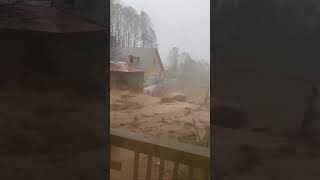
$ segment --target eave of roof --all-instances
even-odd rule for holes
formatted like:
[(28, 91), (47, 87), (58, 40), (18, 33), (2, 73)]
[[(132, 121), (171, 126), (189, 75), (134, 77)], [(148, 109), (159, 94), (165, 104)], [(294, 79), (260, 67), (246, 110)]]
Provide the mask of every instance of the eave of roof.
[(28, 30), (31, 31), (39, 31), (53, 33), (62, 33), (83, 32), (100, 31), (104, 31), (108, 32), (106, 28), (90, 22), (85, 19), (78, 16), (73, 15), (65, 13), (55, 8), (51, 7), (47, 7), (24, 5), (20, 5), (15, 7), (12, 14), (8, 18), (7, 13), (3, 13), (0, 17), (0, 29)]
[(137, 67), (122, 63), (110, 63), (110, 71), (117, 72), (129, 72), (127, 73), (132, 72), (144, 72), (144, 71), (138, 68)]

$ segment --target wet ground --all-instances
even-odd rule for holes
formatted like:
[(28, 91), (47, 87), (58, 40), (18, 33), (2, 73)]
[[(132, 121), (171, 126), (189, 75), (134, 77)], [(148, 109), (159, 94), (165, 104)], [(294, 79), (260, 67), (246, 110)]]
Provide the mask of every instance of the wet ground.
[[(110, 122), (111, 128), (121, 128), (129, 130), (129, 131), (142, 133), (149, 136), (160, 138), (167, 138), (181, 142), (201, 146), (205, 145), (204, 141), (208, 141), (204, 137), (209, 126), (210, 122), (210, 115), (209, 106), (202, 107), (190, 98), (185, 102), (180, 102), (176, 101), (165, 103), (162, 102), (160, 97), (155, 97), (138, 93), (134, 93), (127, 91), (111, 91), (111, 100)], [(132, 178), (133, 172), (134, 153), (123, 149), (113, 148), (111, 155), (111, 159), (123, 163), (122, 171), (111, 170), (111, 179), (116, 180)], [(139, 179), (145, 179), (146, 171), (147, 155), (141, 155), (140, 162)], [(169, 162), (165, 162), (165, 170), (164, 179), (169, 179), (172, 175), (173, 163), (168, 161)], [(152, 177), (157, 180), (159, 168), (159, 159), (153, 158)], [(181, 165), (180, 172), (180, 177), (185, 177), (187, 168)]]

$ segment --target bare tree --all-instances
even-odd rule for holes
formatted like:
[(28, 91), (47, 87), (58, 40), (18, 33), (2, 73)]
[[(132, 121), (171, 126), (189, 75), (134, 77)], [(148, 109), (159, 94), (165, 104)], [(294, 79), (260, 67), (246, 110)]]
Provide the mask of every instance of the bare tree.
[(192, 86), (196, 85), (197, 86), (202, 86), (204, 85), (209, 87), (210, 81), (210, 66), (209, 62), (203, 59), (201, 60), (197, 60), (193, 59), (189, 53), (185, 52), (179, 53), (179, 47), (175, 47), (170, 50), (167, 60), (167, 62), (168, 66), (166, 74), (168, 78), (177, 78), (179, 84), (183, 87), (191, 85)]
[(121, 0), (111, 0), (111, 35), (114, 36), (114, 40), (118, 46), (123, 47), (153, 47), (157, 46), (156, 41), (157, 43), (157, 38), (150, 18), (146, 12), (142, 11), (138, 14), (135, 9), (129, 6), (124, 5)]
[(178, 71), (178, 67), (179, 53), (179, 48), (177, 47), (173, 47), (170, 51), (167, 59), (168, 67), (169, 70), (172, 71), (176, 72)]

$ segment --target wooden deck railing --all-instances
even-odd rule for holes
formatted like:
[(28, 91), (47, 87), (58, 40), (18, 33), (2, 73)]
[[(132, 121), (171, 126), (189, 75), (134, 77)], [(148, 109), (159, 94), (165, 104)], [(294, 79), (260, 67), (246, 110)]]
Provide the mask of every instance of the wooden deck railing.
[[(189, 166), (188, 175), (188, 179), (200, 179), (194, 177), (194, 168), (201, 169), (203, 173), (204, 180), (209, 180), (210, 169), (210, 150), (207, 148), (180, 143), (173, 141), (161, 139), (150, 137), (137, 133), (130, 132), (126, 130), (121, 129), (111, 129), (111, 133), (110, 137), (111, 141), (111, 145), (121, 148), (133, 151), (135, 153), (134, 162), (133, 175), (132, 179), (137, 180), (138, 176), (139, 160), (139, 155), (144, 154), (148, 155), (146, 179), (148, 180), (151, 179), (152, 159), (154, 157), (160, 158), (159, 178), (157, 179), (162, 180), (164, 175), (164, 171), (165, 161), (170, 161), (174, 162), (173, 172), (172, 179), (176, 180), (180, 178), (178, 178), (179, 165), (182, 164)], [(111, 161), (110, 164), (111, 169), (121, 170), (121, 163), (113, 161)]]

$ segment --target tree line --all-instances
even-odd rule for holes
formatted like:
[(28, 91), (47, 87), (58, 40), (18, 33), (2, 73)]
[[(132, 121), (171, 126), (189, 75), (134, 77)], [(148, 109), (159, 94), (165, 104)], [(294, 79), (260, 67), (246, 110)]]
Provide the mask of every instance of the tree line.
[(120, 0), (111, 0), (110, 6), (111, 12), (110, 26), (111, 36), (111, 46), (114, 47), (157, 47), (157, 40), (156, 33), (153, 27), (151, 20), (149, 16), (146, 12), (142, 11), (138, 13), (135, 9), (130, 6), (126, 5)]
[(180, 49), (177, 47), (173, 47), (169, 53), (167, 60), (167, 72), (166, 74), (167, 78), (176, 78), (180, 84), (180, 85), (184, 86), (189, 85), (209, 85), (210, 81), (210, 66), (209, 62), (203, 59), (201, 60), (196, 60), (191, 57), (190, 53), (186, 52), (180, 52)]

